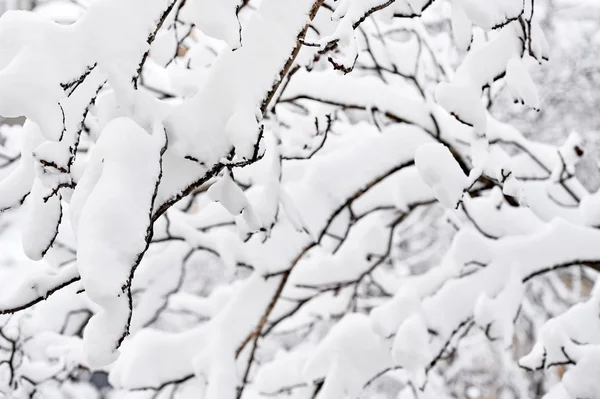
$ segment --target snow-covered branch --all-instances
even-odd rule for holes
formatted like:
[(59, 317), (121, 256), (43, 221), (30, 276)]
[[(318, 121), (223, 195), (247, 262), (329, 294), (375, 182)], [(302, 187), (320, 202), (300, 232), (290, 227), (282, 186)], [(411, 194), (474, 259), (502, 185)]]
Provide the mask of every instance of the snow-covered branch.
[[(392, 389), (399, 399), (441, 397), (475, 376), (456, 376), (463, 350), (476, 337), (485, 338), (514, 378), (491, 378), (492, 384), (505, 384), (516, 398), (528, 391), (528, 378), (511, 359), (511, 349), (521, 357), (519, 365), (532, 371), (557, 366), (570, 368), (548, 398), (593, 397), (599, 390), (589, 373), (598, 363), (597, 288), (587, 301), (574, 306), (600, 267), (600, 193), (590, 193), (577, 178), (576, 167), (588, 149), (575, 132), (556, 146), (535, 141), (490, 113), (491, 92), (504, 84), (504, 96), (538, 111), (543, 105), (529, 68), (546, 60), (550, 51), (538, 21), (539, 5), (530, 0), (451, 1), (405, 0), (222, 0), (93, 0), (73, 25), (60, 25), (37, 13), (14, 11), (0, 17), (0, 116), (25, 118), (24, 125), (0, 130), (0, 210), (21, 219), (24, 255), (36, 262), (0, 299), (0, 391), (20, 397), (66, 397), (72, 388), (81, 396), (90, 372), (106, 373), (112, 389), (137, 398), (193, 397), (235, 399), (293, 396), (298, 399), (353, 398)], [(556, 309), (533, 294), (538, 288), (559, 299)], [(524, 323), (528, 348), (516, 350)], [(561, 272), (583, 270), (567, 283)]]

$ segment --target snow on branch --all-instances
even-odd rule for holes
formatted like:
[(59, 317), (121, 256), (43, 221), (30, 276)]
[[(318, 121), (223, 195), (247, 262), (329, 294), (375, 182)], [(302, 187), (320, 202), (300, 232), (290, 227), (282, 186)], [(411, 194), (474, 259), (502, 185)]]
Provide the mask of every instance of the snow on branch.
[(21, 286), (0, 301), (0, 314), (11, 314), (30, 307), (39, 302), (45, 300), (51, 295), (59, 290), (80, 280), (76, 264), (71, 264), (58, 272), (50, 271), (37, 273), (27, 277)]
[[(115, 360), (115, 351), (129, 332), (133, 308), (131, 286), (135, 271), (149, 244), (152, 233), (152, 221), (153, 205), (162, 175), (161, 158), (167, 146), (164, 130), (158, 125), (151, 136), (129, 119), (115, 119), (105, 129), (95, 147), (89, 164), (73, 196), (71, 203), (72, 220), (76, 233), (78, 244), (77, 256), (83, 285), (89, 297), (104, 309), (92, 318), (85, 330), (84, 343), (91, 364), (102, 366)], [(119, 198), (110, 193), (132, 191), (128, 198)], [(129, 221), (123, 226), (124, 218)]]
[[(88, 373), (104, 372), (116, 393), (138, 398), (201, 397), (209, 399), (374, 397), (383, 392), (400, 398), (457, 397), (465, 385), (496, 396), (504, 388), (523, 396), (541, 368), (567, 367), (561, 383), (545, 394), (547, 398), (594, 397), (599, 391), (592, 372), (598, 366), (598, 288), (579, 305), (600, 267), (598, 193), (589, 193), (576, 175), (588, 148), (580, 135), (572, 133), (558, 145), (540, 143), (493, 116), (488, 103), (497, 94), (536, 110), (544, 106), (529, 69), (533, 59), (541, 63), (549, 54), (537, 6), (532, 0), (451, 0), (449, 4), (424, 0), (223, 0), (96, 0), (73, 25), (60, 25), (37, 13), (12, 11), (0, 17), (0, 116), (26, 118), (23, 126), (0, 130), (0, 209), (10, 235), (22, 235), (23, 253), (35, 262), (33, 272), (6, 266), (6, 281), (21, 281), (0, 300), (0, 392), (17, 397), (92, 397)], [(502, 359), (482, 372), (476, 357), (486, 355), (483, 346)], [(490, 375), (493, 368), (505, 373), (481, 384), (478, 375)]]

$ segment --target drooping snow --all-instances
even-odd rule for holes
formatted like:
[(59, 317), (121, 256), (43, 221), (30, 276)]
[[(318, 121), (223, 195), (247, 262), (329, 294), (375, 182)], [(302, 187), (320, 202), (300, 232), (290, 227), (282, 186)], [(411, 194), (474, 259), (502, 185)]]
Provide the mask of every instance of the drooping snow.
[[(114, 361), (119, 343), (126, 336), (130, 320), (130, 305), (128, 296), (132, 277), (140, 255), (145, 249), (155, 193), (161, 174), (160, 158), (165, 139), (163, 129), (158, 129), (151, 136), (128, 118), (114, 119), (105, 129), (94, 148), (90, 167), (81, 179), (87, 183), (76, 188), (72, 201), (78, 246), (77, 257), (83, 285), (88, 296), (103, 309), (90, 320), (84, 335), (84, 345), (90, 364), (101, 366)], [(123, 191), (131, 194), (122, 196)], [(121, 222), (127, 220), (127, 225)]]
[(208, 195), (213, 201), (218, 202), (224, 206), (231, 215), (241, 215), (246, 223), (248, 228), (252, 231), (256, 231), (261, 227), (260, 220), (258, 220), (251, 205), (243, 192), (233, 179), (231, 171), (226, 171), (221, 179), (210, 187), (208, 191)]
[(166, 121), (166, 126), (175, 147), (182, 155), (190, 156), (207, 164), (213, 164), (226, 154), (229, 145), (237, 146), (236, 142), (231, 143), (223, 133), (226, 126), (235, 112), (240, 112), (244, 115), (253, 115), (261, 106), (263, 100), (273, 85), (296, 44), (297, 37), (307, 21), (313, 1), (302, 0), (300, 1), (262, 1), (255, 15), (244, 29), (243, 46), (234, 52), (228, 50), (220, 53), (212, 67), (205, 86), (192, 98), (176, 109)]
[(418, 148), (415, 154), (415, 163), (418, 170), (425, 183), (431, 187), (435, 194), (437, 199), (447, 208), (457, 208), (458, 205), (467, 186), (467, 179), (465, 175), (447, 147), (438, 143), (426, 144)]
[(4, 294), (2, 299), (0, 299), (0, 309), (4, 310), (11, 309), (16, 309), (27, 306), (27, 304), (41, 300), (46, 299), (50, 293), (77, 280), (79, 276), (76, 265), (72, 264), (59, 271), (53, 270), (49, 270), (39, 271), (26, 277), (22, 284), (12, 292)]
[(472, 24), (459, 1), (455, 1), (452, 5), (452, 20), (451, 18), (453, 36), (457, 46), (461, 50), (466, 51), (470, 47), (472, 40)]
[(521, 59), (515, 57), (508, 61), (506, 72), (506, 82), (515, 101), (521, 101), (535, 110), (540, 110), (540, 102), (535, 85), (524, 64)]
[[(458, 47), (469, 52), (454, 75), (439, 49), (449, 39), (430, 36), (418, 20), (390, 19), (418, 15), (431, 3), (425, 0), (370, 1), (346, 0), (320, 10), (303, 44), (298, 41), (315, 1), (262, 0), (236, 12), (237, 1), (188, 1), (181, 11), (179, 2), (98, 0), (78, 23), (66, 28), (16, 12), (0, 21), (0, 87), (16, 91), (13, 80), (22, 86), (22, 93), (7, 92), (0, 111), (28, 116), (20, 161), (0, 186), (7, 209), (25, 198), (31, 211), (23, 242), (31, 258), (39, 259), (60, 234), (46, 262), (67, 262), (68, 267), (34, 274), (4, 302), (9, 307), (23, 307), (52, 295), (25, 326), (26, 334), (46, 330), (28, 341), (22, 371), (43, 379), (64, 368), (105, 368), (123, 343), (123, 353), (110, 371), (111, 384), (134, 397), (168, 394), (219, 399), (280, 395), (294, 397), (327, 397), (358, 396), (383, 374), (416, 388), (403, 390), (401, 397), (441, 398), (436, 364), (464, 334), (480, 333), (507, 345), (513, 341), (514, 321), (529, 280), (552, 269), (597, 262), (598, 195), (590, 195), (572, 175), (583, 145), (575, 134), (561, 147), (536, 143), (490, 116), (480, 98), (484, 89), (503, 76), (515, 96), (534, 108), (539, 101), (523, 63), (525, 51), (540, 61), (549, 52), (532, 11), (516, 0), (492, 0), (484, 5), (468, 0), (452, 1), (452, 27)], [(594, 396), (597, 392), (593, 379), (597, 363), (597, 297), (544, 326), (536, 346), (521, 364), (535, 369), (545, 362), (577, 361), (549, 397)], [(458, 230), (445, 257), (435, 253), (446, 245), (439, 225), (427, 226), (438, 201), (454, 211), (435, 216)], [(93, 313), (82, 340), (67, 335)], [(330, 58), (337, 69), (354, 69), (352, 77), (331, 70)], [(183, 29), (191, 28), (189, 38), (178, 48)], [(268, 105), (271, 91), (281, 79), (283, 83)], [(76, 240), (63, 232), (71, 221)], [(336, 47), (321, 55), (317, 44)], [(9, 337), (15, 336), (14, 323), (5, 328)], [(491, 32), (482, 44), (480, 27)], [(431, 81), (440, 83), (433, 101)], [(62, 208), (70, 218), (59, 225)], [(151, 57), (139, 75), (147, 50)], [(291, 64), (298, 45), (301, 55)], [(32, 394), (21, 386), (18, 395)]]
[(237, 8), (240, 6), (241, 0), (226, 0), (215, 3), (209, 0), (198, 0), (192, 2), (186, 3), (181, 12), (183, 17), (188, 18), (206, 34), (212, 37), (225, 41), (231, 50), (237, 50), (242, 44), (241, 27), (237, 15)]

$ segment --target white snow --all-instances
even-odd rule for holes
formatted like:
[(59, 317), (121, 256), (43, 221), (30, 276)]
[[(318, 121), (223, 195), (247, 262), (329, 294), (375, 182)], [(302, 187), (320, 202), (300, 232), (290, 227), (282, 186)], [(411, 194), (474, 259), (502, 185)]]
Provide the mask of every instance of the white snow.
[[(90, 161), (92, 165), (83, 176), (88, 183), (77, 187), (73, 196), (72, 207), (79, 216), (73, 218), (76, 228), (78, 266), (87, 295), (103, 309), (90, 320), (85, 330), (84, 345), (90, 364), (102, 366), (115, 360), (118, 344), (127, 331), (130, 316), (128, 289), (137, 259), (146, 247), (146, 232), (149, 227), (154, 195), (161, 171), (160, 158), (165, 136), (159, 128), (153, 137), (129, 119), (114, 119), (105, 129), (97, 143)], [(122, 192), (129, 192), (123, 197)], [(129, 221), (124, 225), (123, 220)]]
[(466, 176), (447, 147), (438, 143), (433, 143), (420, 146), (415, 153), (415, 163), (418, 170), (425, 183), (432, 188), (437, 199), (446, 207), (452, 209), (457, 208), (460, 201), (467, 186), (467, 180)]
[[(472, 343), (486, 335), (493, 358), (520, 395), (528, 389), (508, 349), (512, 344), (534, 344), (519, 365), (534, 370), (573, 362), (546, 398), (593, 397), (600, 395), (596, 379), (600, 363), (599, 286), (585, 302), (570, 306), (584, 294), (584, 272), (575, 267), (567, 284), (554, 274), (526, 295), (536, 276), (572, 266), (599, 267), (600, 194), (590, 194), (573, 174), (587, 149), (581, 135), (573, 132), (562, 145), (539, 143), (493, 117), (480, 97), (505, 85), (513, 98), (537, 110), (542, 104), (527, 65), (547, 58), (549, 49), (529, 0), (454, 0), (444, 3), (423, 0), (345, 0), (318, 9), (317, 17), (310, 21), (316, 0), (207, 1), (149, 0), (96, 0), (71, 25), (58, 25), (45, 13), (7, 12), (0, 20), (0, 115), (27, 117), (24, 127), (0, 131), (0, 210), (16, 209), (25, 198), (26, 215), (2, 214), (0, 234), (20, 237), (32, 269), (0, 267), (5, 294), (0, 297), (0, 314), (28, 309), (0, 320), (0, 388), (17, 397), (93, 397), (66, 376), (79, 368), (107, 371), (116, 397), (145, 398), (152, 396), (218, 399), (280, 397), (307, 399), (377, 397), (388, 384), (400, 398), (449, 398), (447, 383), (463, 368), (479, 367)], [(534, 342), (514, 325), (520, 311), (539, 333)], [(473, 387), (476, 373), (468, 374), (467, 395), (483, 395), (487, 387)], [(542, 287), (541, 303), (554, 317), (544, 324), (535, 300)], [(444, 356), (456, 348), (467, 351), (465, 358)]]

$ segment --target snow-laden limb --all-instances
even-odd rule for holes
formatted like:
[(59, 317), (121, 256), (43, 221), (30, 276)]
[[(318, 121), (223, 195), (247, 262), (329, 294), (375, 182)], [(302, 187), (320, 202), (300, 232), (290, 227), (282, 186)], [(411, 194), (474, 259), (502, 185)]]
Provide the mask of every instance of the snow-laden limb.
[(35, 149), (34, 155), (39, 165), (45, 172), (37, 177), (42, 180), (46, 186), (58, 191), (59, 187), (64, 189), (69, 188), (73, 185), (73, 179), (70, 173), (73, 166), (85, 121), (90, 109), (94, 104), (99, 92), (107, 79), (98, 68), (94, 67), (87, 72), (84, 79), (71, 89), (67, 97), (60, 100), (61, 109), (64, 114), (64, 128), (60, 141), (45, 141)]
[[(392, 216), (386, 213), (370, 217), (363, 217), (355, 221), (349, 230), (346, 237), (334, 254), (324, 254), (313, 260), (308, 259), (295, 268), (290, 277), (290, 285), (307, 289), (311, 292), (333, 290), (337, 287), (358, 283), (372, 269), (377, 266), (389, 251), (390, 237), (398, 223), (392, 222)], [(302, 298), (303, 291), (296, 293), (291, 289), (285, 296), (296, 295)]]
[[(44, 136), (51, 140), (60, 140), (64, 130), (64, 115), (59, 102), (83, 81), (91, 69), (97, 67), (108, 77), (113, 87), (118, 88), (129, 84), (136, 75), (148, 46), (148, 39), (156, 28), (155, 22), (175, 1), (159, 0), (145, 1), (139, 0), (126, 2), (110, 0), (105, 0), (93, 3), (76, 24), (65, 26), (59, 25), (40, 15), (21, 11), (15, 11), (4, 14), (0, 22), (0, 35), (3, 51), (0, 57), (0, 86), (5, 94), (0, 102), (0, 112), (4, 117), (24, 115), (39, 125)], [(106, 31), (105, 26), (112, 26)]]
[(437, 199), (446, 207), (451, 209), (457, 207), (462, 199), (462, 195), (466, 191), (468, 183), (467, 177), (453, 157), (448, 148), (438, 142), (420, 146), (415, 155), (415, 164), (421, 176), (427, 185), (430, 186), (435, 193)]
[[(306, 24), (310, 21), (309, 14), (316, 4), (314, 0), (288, 1), (264, 0), (244, 29), (243, 46), (234, 52), (228, 51), (221, 52), (213, 64), (205, 86), (192, 98), (177, 108), (165, 122), (173, 148), (181, 155), (208, 165), (216, 164), (228, 151), (230, 145), (237, 147), (245, 144), (243, 142), (230, 143), (226, 135), (222, 134), (230, 120), (238, 112), (254, 115), (259, 119), (263, 103), (278, 80), (290, 58), (290, 54), (297, 44), (298, 36), (305, 31)], [(258, 131), (250, 131), (243, 139), (252, 142), (258, 135)]]
[[(168, 334), (144, 330), (124, 345), (121, 356), (111, 371), (111, 383), (117, 386), (136, 390), (153, 388), (194, 375), (208, 382), (207, 397), (213, 399), (235, 396), (236, 378), (231, 375), (231, 362), (235, 360), (235, 349), (243, 340), (247, 331), (251, 329), (257, 321), (257, 317), (270, 301), (272, 291), (277, 287), (278, 279), (267, 280), (256, 274), (241, 285), (222, 310), (207, 324), (181, 334)], [(147, 373), (138, 373), (140, 367), (146, 367)], [(155, 359), (160, 359), (160, 363), (155, 363)]]
[[(162, 175), (161, 157), (166, 147), (164, 130), (158, 125), (152, 136), (129, 119), (114, 119), (105, 129), (94, 148), (90, 166), (82, 179), (87, 183), (76, 188), (72, 201), (73, 210), (78, 216), (72, 219), (77, 228), (78, 256), (78, 266), (86, 294), (103, 309), (91, 319), (85, 330), (84, 339), (85, 348), (90, 364), (100, 366), (110, 363), (116, 358), (116, 350), (128, 333), (132, 315), (131, 284), (135, 270), (148, 246), (152, 229), (151, 218), (156, 191)], [(116, 195), (123, 192), (131, 193), (123, 197)], [(128, 224), (123, 224), (122, 220), (128, 220)]]
[[(349, 148), (314, 164), (304, 179), (286, 188), (294, 200), (300, 214), (313, 214), (311, 218), (304, 221), (309, 233), (299, 232), (284, 218), (272, 228), (271, 237), (264, 243), (257, 237), (253, 237), (246, 245), (248, 263), (256, 269), (253, 275), (248, 278), (221, 312), (204, 329), (209, 336), (203, 340), (213, 342), (203, 344), (192, 357), (196, 357), (194, 369), (197, 375), (208, 379), (208, 384), (219, 384), (221, 367), (228, 367), (228, 358), (242, 351), (251, 341), (255, 342), (282, 292), (291, 270), (308, 248), (313, 246), (312, 239), (321, 240), (325, 231), (339, 212), (374, 186), (397, 171), (413, 164), (412, 156), (417, 146), (429, 139), (429, 135), (417, 128), (397, 125), (388, 129), (379, 137), (373, 137), (360, 143), (355, 143)], [(111, 373), (116, 384), (132, 389), (158, 385), (171, 380), (177, 380), (192, 372), (192, 365), (188, 362), (186, 374), (168, 366), (168, 362), (159, 361), (164, 367), (155, 367), (153, 372), (142, 375), (126, 371), (135, 370), (147, 361), (143, 356), (147, 344), (135, 337), (127, 345), (133, 347), (125, 352)], [(330, 176), (342, 173), (352, 173), (354, 179), (331, 184)], [(364, 153), (374, 154), (374, 158), (364, 163)], [(151, 342), (155, 348), (163, 343), (158, 337)], [(236, 329), (226, 327), (235, 320)], [(178, 336), (172, 336), (168, 342), (174, 342)], [(180, 345), (184, 343), (182, 334)], [(223, 336), (225, 330), (230, 332)]]
[[(287, 230), (282, 230), (282, 226), (285, 226), (286, 219), (284, 219), (275, 225), (272, 231), (272, 236), (273, 238), (266, 241), (265, 245), (270, 246), (270, 244), (274, 238), (280, 236), (284, 238), (273, 241), (278, 245), (273, 245), (273, 249), (277, 250), (277, 253), (286, 252), (285, 258), (296, 264), (297, 255), (293, 256), (297, 253), (295, 250), (288, 255), (286, 251), (282, 251), (288, 246), (291, 248), (297, 245), (288, 236), (288, 232), (291, 237), (296, 237), (292, 234), (293, 230), (286, 227)], [(451, 268), (448, 273), (447, 269), (445, 273), (439, 273), (430, 283), (432, 284), (426, 285), (423, 289), (423, 297), (430, 295), (434, 291), (428, 291), (428, 288), (434, 290), (443, 285), (447, 278), (458, 277), (461, 275), (461, 271)], [(300, 254), (301, 257), (307, 253), (306, 249), (309, 248), (311, 241), (311, 235), (313, 239), (316, 237), (315, 230), (319, 233), (319, 229), (310, 228), (321, 223), (321, 216), (317, 214), (317, 217), (311, 216), (311, 218), (304, 220), (304, 224), (310, 235), (303, 238), (306, 246), (302, 246), (298, 245), (298, 248), (302, 248), (303, 250)], [(264, 271), (271, 271), (271, 274), (267, 275), (272, 279), (279, 280), (279, 284), (270, 288), (275, 290), (274, 291), (275, 296), (281, 296), (281, 286), (285, 291), (285, 287), (292, 281), (294, 274), (291, 274), (288, 282), (285, 277), (281, 278), (277, 273), (279, 272), (286, 276), (285, 269), (282, 271), (278, 268), (273, 269), (268, 268)], [(218, 351), (225, 359), (220, 365), (222, 366), (217, 368), (220, 371), (215, 371), (213, 375), (213, 371), (204, 369), (200, 374), (205, 375), (210, 374), (212, 379), (218, 379), (227, 377), (223, 374), (221, 374), (222, 369), (221, 367), (225, 367), (231, 366), (228, 359), (231, 355), (231, 351), (227, 350), (222, 352)], [(414, 371), (417, 372), (424, 370), (428, 364), (428, 363), (421, 358), (417, 357), (415, 361), (403, 358), (405, 355), (409, 357), (414, 355), (405, 351), (399, 350), (399, 354), (398, 360), (409, 363), (414, 365)], [(252, 249), (249, 261), (250, 265), (254, 266), (259, 265), (263, 265), (263, 261), (251, 261), (253, 257), (254, 257), (263, 250), (256, 250)], [(299, 214), (314, 214), (313, 209), (315, 204), (311, 202), (311, 211), (309, 212), (307, 208), (303, 208), (302, 205), (298, 205)], [(176, 381), (190, 378), (190, 374), (181, 375), (180, 373), (179, 377), (173, 376), (172, 380), (167, 380), (163, 383), (174, 383)], [(301, 198), (300, 191), (296, 191), (293, 184), (286, 188), (286, 190), (292, 193), (294, 198)], [(257, 339), (254, 339), (251, 335), (249, 339), (253, 344), (250, 349), (251, 354), (250, 365), (257, 345)], [(247, 193), (249, 202), (253, 202), (254, 196), (253, 192), (257, 191), (252, 186)], [(413, 332), (419, 329), (417, 328), (410, 329), (407, 327), (406, 331), (399, 336), (411, 336), (412, 332)], [(267, 319), (269, 318), (269, 314), (273, 311), (272, 308), (273, 301), (268, 303), (266, 311)], [(254, 238), (249, 241), (247, 247), (252, 248), (259, 240), (258, 238)], [(302, 263), (298, 262), (294, 270), (301, 270)], [(213, 358), (213, 355), (208, 354), (202, 359)], [(512, 232), (509, 225), (504, 231)], [(410, 324), (414, 327), (419, 327), (419, 323)], [(300, 232), (295, 234), (299, 237), (303, 237)], [(154, 385), (153, 387), (157, 387), (164, 386), (164, 384), (159, 385)], [(230, 374), (227, 378), (230, 380), (233, 378)], [(485, 281), (485, 276), (478, 276)], [(322, 166), (321, 170), (326, 170), (328, 169)], [(320, 242), (324, 236), (318, 237)], [(241, 356), (246, 352), (242, 351), (239, 356)], [(362, 225), (362, 223), (356, 225), (357, 228)], [(246, 384), (245, 378), (241, 383)], [(326, 224), (328, 225), (334, 220), (331, 220)], [(475, 303), (476, 296), (471, 303)], [(340, 215), (342, 211), (341, 211), (334, 216)], [(316, 191), (312, 193), (313, 196), (318, 191)], [(360, 107), (366, 109), (368, 106)], [(354, 237), (354, 235), (349, 236), (347, 238)], [(285, 92), (282, 98), (285, 99)], [(318, 188), (322, 190), (322, 186)], [(254, 337), (258, 337), (257, 333)], [(290, 83), (293, 84), (293, 79)], [(429, 113), (426, 114), (429, 118)], [(219, 391), (211, 391), (214, 392), (221, 392)], [(250, 367), (248, 365), (247, 371)], [(298, 72), (299, 75), (302, 72)], [(412, 320), (418, 320), (413, 318)], [(122, 366), (125, 368), (128, 366)], [(141, 386), (142, 389), (145, 386)]]
[[(2, 98), (6, 103), (1, 111), (4, 116), (17, 116), (24, 115), (36, 123), (47, 140), (39, 140), (33, 149), (24, 149), (22, 154), (24, 166), (33, 155), (37, 175), (34, 183), (25, 175), (11, 195), (20, 195), (20, 199), (11, 201), (7, 207), (14, 207), (20, 203), (33, 187), (33, 192), (28, 201), (30, 213), (28, 227), (24, 232), (25, 253), (34, 261), (43, 258), (53, 244), (58, 232), (62, 214), (62, 200), (68, 201), (77, 180), (71, 173), (86, 118), (107, 78), (114, 89), (119, 92), (125, 108), (129, 105), (129, 86), (136, 81), (153, 33), (175, 2), (157, 1), (145, 4), (142, 14), (138, 9), (141, 3), (125, 3), (106, 0), (94, 4), (77, 23), (69, 26), (58, 25), (41, 16), (22, 12), (9, 13), (3, 16), (0, 29), (6, 31), (2, 38), (12, 35), (19, 35), (19, 40), (13, 41), (2, 55), (0, 85), (20, 85), (19, 91), (9, 92)], [(43, 29), (44, 40), (36, 39), (31, 30)], [(109, 36), (101, 34), (109, 20), (113, 27)], [(130, 41), (126, 44), (114, 45), (125, 35)], [(132, 25), (126, 16), (136, 14), (136, 23)], [(112, 62), (115, 57), (119, 58), (119, 63)], [(9, 184), (13, 178), (9, 178), (4, 184)], [(19, 33), (23, 29), (30, 33)], [(25, 99), (19, 95), (30, 96)]]
[(431, 118), (429, 108), (424, 100), (394, 89), (377, 78), (367, 76), (363, 77), (341, 76), (331, 71), (316, 72), (298, 71), (288, 85), (280, 100), (282, 103), (305, 99), (338, 106), (348, 109), (366, 109), (377, 110), (399, 122), (411, 123), (424, 128), (428, 131), (435, 132), (435, 123)]
[[(500, 181), (515, 182), (521, 180), (519, 186), (523, 188), (523, 193), (529, 206), (537, 216), (545, 220), (550, 220), (554, 217), (559, 216), (569, 220), (573, 220), (572, 213), (569, 209), (556, 204), (550, 197), (560, 199), (561, 203), (576, 205), (589, 194), (576, 179), (559, 179), (556, 188), (545, 183), (557, 174), (563, 176), (566, 165), (561, 159), (560, 153), (555, 147), (526, 139), (518, 130), (507, 124), (488, 117), (487, 122), (488, 128), (487, 137), (491, 144), (504, 144), (517, 148), (523, 155), (515, 157), (507, 157), (506, 153), (495, 146), (490, 154), (489, 165), (485, 167), (488, 176), (494, 176)], [(573, 142), (566, 141), (562, 148), (572, 164), (584, 154), (577, 141)], [(504, 189), (513, 189), (505, 185)]]
[(181, 11), (183, 18), (188, 18), (199, 27), (202, 32), (212, 37), (223, 40), (226, 42), (230, 49), (235, 50), (239, 48), (242, 44), (241, 27), (237, 16), (237, 12), (242, 2), (241, 0), (228, 0), (215, 3), (209, 0), (198, 0), (185, 3)]
[[(498, 186), (491, 190), (489, 196), (485, 197), (472, 198), (468, 197), (463, 198), (462, 208), (466, 216), (472, 220), (480, 233), (489, 238), (498, 238), (508, 236), (515, 236), (533, 234), (544, 226), (544, 222), (537, 217), (531, 209), (520, 207), (511, 207), (505, 205), (502, 191)], [(494, 211), (495, 208), (502, 208), (501, 212)]]
[[(236, 112), (241, 112), (245, 115), (254, 115), (260, 121), (283, 78), (287, 74), (299, 51), (299, 40), (306, 34), (307, 24), (315, 15), (322, 1), (284, 1), (264, 0), (244, 29), (243, 46), (234, 52), (228, 51), (221, 52), (211, 67), (206, 83), (196, 95), (175, 109), (165, 122), (171, 145), (164, 157), (165, 184), (160, 185), (157, 198), (156, 215), (160, 215), (173, 204), (220, 172), (224, 166), (217, 163), (229, 153), (232, 146), (241, 150), (243, 155), (249, 143), (254, 144), (259, 136), (259, 131), (252, 131), (233, 142), (228, 139), (233, 137), (222, 134)], [(197, 161), (191, 163), (180, 156)]]
[[(477, 362), (447, 356), (462, 338), (488, 337), (498, 352), (513, 342), (515, 316), (527, 319), (526, 336), (539, 325), (529, 292), (534, 276), (576, 264), (597, 268), (596, 232), (598, 195), (590, 195), (572, 175), (586, 148), (575, 134), (560, 147), (533, 142), (488, 114), (482, 93), (493, 95), (503, 74), (513, 94), (531, 106), (538, 100), (524, 66), (529, 56), (541, 60), (546, 49), (530, 1), (494, 0), (481, 4), (468, 0), (452, 0), (452, 14), (435, 15), (438, 1), (421, 20), (412, 20), (433, 2), (422, 0), (352, 0), (330, 4), (320, 1), (262, 0), (260, 5), (227, 0), (214, 7), (204, 0), (133, 2), (98, 0), (83, 19), (69, 28), (47, 24), (50, 39), (69, 38), (86, 25), (109, 24), (108, 11), (119, 12), (113, 31), (81, 59), (67, 58), (78, 46), (44, 52), (45, 57), (63, 57), (70, 79), (56, 80), (58, 60), (48, 61), (51, 94), (36, 86), (47, 108), (29, 116), (50, 125), (58, 104), (63, 117), (53, 129), (41, 128), (47, 140), (22, 149), (23, 168), (12, 178), (25, 177), (5, 203), (14, 204), (35, 186), (28, 202), (36, 205), (25, 242), (32, 257), (39, 258), (54, 242), (45, 262), (76, 262), (84, 287), (53, 277), (39, 278), (42, 289), (24, 289), (25, 308), (50, 293), (53, 297), (23, 314), (26, 326), (18, 338), (29, 343), (23, 367), (5, 378), (2, 373), (11, 353), (10, 346), (21, 347), (11, 330), (16, 322), (0, 328), (9, 340), (0, 340), (0, 382), (25, 375), (37, 378), (19, 382), (18, 394), (51, 395), (45, 385), (63, 384), (77, 368), (96, 368), (112, 361), (121, 342), (123, 352), (109, 374), (112, 384), (129, 397), (206, 397), (211, 398), (376, 396), (383, 381), (404, 398), (457, 396), (464, 384), (479, 385), (477, 377), (455, 377), (459, 368), (479, 367)], [(579, 393), (591, 386), (581, 371), (596, 364), (591, 343), (588, 358), (569, 353), (569, 362), (578, 361), (563, 386), (580, 382)], [(451, 16), (456, 43), (469, 53), (454, 75), (447, 56), (446, 18)], [(485, 385), (504, 384), (523, 397), (527, 390), (507, 352), (498, 363), (512, 372)], [(552, 327), (539, 339), (548, 345), (570, 342), (573, 335)], [(332, 71), (329, 59), (344, 59), (342, 70), (354, 65), (351, 77)], [(568, 291), (557, 276), (548, 280), (559, 296)], [(4, 38), (7, 52), (27, 49)], [(59, 226), (56, 215), (64, 206), (64, 222)], [(35, 230), (35, 221), (45, 221), (43, 230)], [(440, 81), (438, 101), (432, 94)], [(563, 352), (549, 350), (557, 360)], [(132, 32), (123, 30), (128, 18)], [(540, 344), (531, 359), (538, 360)]]
[(440, 105), (461, 121), (473, 127), (476, 133), (482, 134), (486, 133), (486, 111), (480, 99), (483, 87), (491, 83), (499, 77), (504, 75), (508, 62), (514, 57), (520, 57), (522, 53), (524, 32), (517, 22), (512, 22), (502, 29), (497, 37), (478, 48), (471, 50), (457, 70), (451, 82), (444, 82), (439, 84), (436, 89), (436, 98)]
[(356, 0), (343, 0), (337, 7), (332, 15), (332, 19), (348, 25), (354, 29), (371, 14), (384, 9), (389, 6), (393, 6), (394, 0), (391, 1), (387, 0), (370, 0), (366, 1)]
[[(301, 181), (285, 187), (286, 191), (294, 200), (295, 209), (302, 215), (308, 215), (303, 222), (308, 234), (297, 232), (291, 224), (283, 221), (272, 229), (272, 238), (261, 245), (257, 245), (257, 240), (253, 239), (249, 241), (248, 249), (252, 265), (258, 268), (265, 273), (275, 273), (284, 271), (313, 240), (321, 241), (326, 230), (335, 217), (348, 205), (387, 177), (402, 169), (414, 164), (413, 154), (418, 146), (430, 140), (429, 135), (419, 128), (412, 126), (393, 125), (386, 129), (381, 135), (365, 139), (316, 162)], [(335, 179), (342, 174), (352, 175), (352, 179)], [(368, 160), (364, 158), (364, 154), (372, 154)]]
[(332, 15), (332, 20), (336, 22), (334, 32), (320, 39), (319, 44), (322, 51), (331, 48), (336, 48), (341, 50), (343, 54), (329, 55), (328, 60), (335, 69), (347, 73), (353, 70), (359, 54), (358, 44), (355, 31), (365, 20), (373, 15), (385, 19), (392, 17), (412, 17), (419, 16), (434, 0), (346, 0), (339, 3)]
[[(436, 98), (440, 105), (460, 121), (473, 127), (476, 133), (483, 135), (487, 132), (485, 109), (480, 100), (483, 88), (506, 75), (507, 83), (514, 98), (525, 103), (535, 109), (539, 109), (539, 100), (533, 83), (521, 60), (526, 51), (540, 62), (547, 57), (547, 44), (539, 26), (539, 22), (531, 18), (525, 22), (522, 16), (526, 2), (516, 1), (492, 1), (482, 6), (469, 0), (455, 0), (452, 7), (459, 7), (474, 24), (486, 29), (494, 29), (501, 27), (500, 32), (489, 41), (469, 51), (450, 82), (441, 82), (436, 89)], [(454, 19), (463, 19), (462, 26), (467, 23), (459, 10), (454, 11), (457, 15)], [(466, 37), (466, 33), (460, 32), (461, 37)], [(459, 39), (464, 46), (466, 39)], [(455, 24), (458, 32), (458, 20)]]
[(472, 0), (453, 0), (452, 4), (453, 8), (457, 5), (461, 7), (470, 20), (476, 25), (485, 30), (497, 29), (516, 19), (522, 15), (524, 10), (524, 2), (520, 0), (492, 0), (485, 4)]
[(37, 272), (26, 277), (24, 282), (15, 291), (5, 295), (0, 301), (0, 314), (6, 314), (14, 313), (32, 306), (37, 303), (46, 299), (51, 295), (65, 287), (80, 280), (76, 264), (72, 264), (60, 270), (49, 270)]

